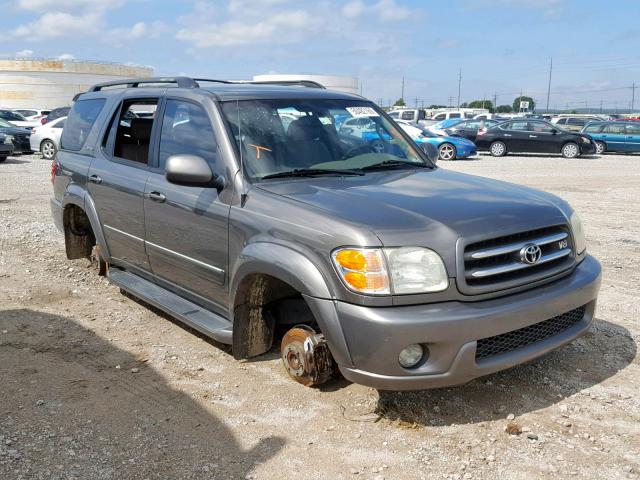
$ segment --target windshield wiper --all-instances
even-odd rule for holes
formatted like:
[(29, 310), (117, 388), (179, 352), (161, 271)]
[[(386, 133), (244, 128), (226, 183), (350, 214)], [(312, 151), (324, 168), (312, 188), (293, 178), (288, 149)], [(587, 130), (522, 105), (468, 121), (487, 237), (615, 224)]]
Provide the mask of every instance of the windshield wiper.
[(363, 173), (355, 170), (327, 169), (319, 169), (307, 168), (305, 169), (295, 169), (288, 171), (279, 172), (261, 177), (261, 179), (283, 178), (288, 177), (308, 177), (328, 175), (341, 175), (360, 176), (364, 175)]
[(373, 164), (360, 168), (360, 170), (369, 170), (390, 168), (411, 166), (419, 168), (424, 168), (433, 169), (433, 167), (429, 165), (422, 163), (410, 162), (406, 161), (394, 160), (386, 160), (381, 162)]

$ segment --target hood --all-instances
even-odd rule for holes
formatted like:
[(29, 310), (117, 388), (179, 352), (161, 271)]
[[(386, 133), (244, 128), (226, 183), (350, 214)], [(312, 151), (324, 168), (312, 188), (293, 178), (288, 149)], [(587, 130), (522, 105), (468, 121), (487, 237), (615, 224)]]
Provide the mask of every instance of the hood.
[(334, 218), (339, 218), (372, 231), (385, 246), (425, 246), (435, 249), (452, 266), (445, 257), (455, 258), (455, 245), (459, 238), (474, 239), (495, 237), (526, 230), (567, 222), (563, 209), (568, 212), (570, 208), (565, 202), (552, 195), (522, 186), (437, 168), (432, 170), (389, 171), (370, 173), (361, 177), (322, 177), (280, 182), (261, 182), (258, 187), (270, 192), (325, 211)]

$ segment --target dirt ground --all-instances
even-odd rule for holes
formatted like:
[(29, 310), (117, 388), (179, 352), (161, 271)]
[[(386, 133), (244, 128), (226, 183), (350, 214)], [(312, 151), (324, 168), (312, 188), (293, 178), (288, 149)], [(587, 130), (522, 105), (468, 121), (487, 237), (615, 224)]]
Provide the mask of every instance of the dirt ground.
[[(640, 328), (640, 156), (606, 156), (573, 160), (538, 156), (495, 158), (443, 163), (442, 167), (520, 183), (550, 191), (570, 201), (583, 217), (591, 252), (603, 263), (604, 275), (595, 324), (586, 336), (535, 362), (483, 378), (457, 388), (407, 393), (381, 392), (341, 380), (321, 389), (308, 389), (289, 381), (274, 352), (249, 362), (236, 362), (225, 348), (124, 296), (93, 272), (86, 261), (66, 261), (62, 240), (49, 217), (50, 164), (36, 156), (17, 156), (0, 165), (0, 479), (387, 479), (558, 478), (611, 479), (640, 477), (640, 372), (637, 351)], [(513, 436), (504, 430), (511, 418), (523, 431)]]

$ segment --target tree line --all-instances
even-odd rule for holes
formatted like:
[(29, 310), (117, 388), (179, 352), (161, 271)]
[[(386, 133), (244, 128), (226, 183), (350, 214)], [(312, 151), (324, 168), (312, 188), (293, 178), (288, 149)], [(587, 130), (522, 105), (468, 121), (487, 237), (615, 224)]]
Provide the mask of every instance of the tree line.
[[(469, 102), (465, 102), (459, 105), (462, 108), (482, 108), (487, 109), (492, 113), (505, 113), (520, 112), (520, 102), (522, 101), (529, 102), (529, 111), (535, 111), (535, 101), (530, 96), (517, 96), (511, 105), (507, 104), (499, 105), (496, 108), (491, 100), (476, 100)], [(403, 107), (407, 105), (404, 99), (400, 98), (394, 103), (394, 107)], [(447, 105), (441, 105), (433, 104), (428, 107), (429, 109), (449, 108)]]

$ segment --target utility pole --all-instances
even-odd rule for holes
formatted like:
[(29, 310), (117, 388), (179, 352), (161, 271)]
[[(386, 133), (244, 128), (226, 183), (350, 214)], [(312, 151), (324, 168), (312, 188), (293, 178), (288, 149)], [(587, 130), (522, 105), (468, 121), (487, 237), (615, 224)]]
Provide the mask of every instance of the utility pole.
[(418, 98), (416, 95), (415, 100), (415, 107), (417, 110), (418, 106)]
[(402, 79), (402, 83), (401, 98), (404, 102), (404, 97), (405, 83), (405, 79), (403, 75)]
[(600, 108), (599, 113), (602, 114), (603, 110), (603, 101), (601, 98), (600, 103)]
[(550, 92), (551, 85), (552, 73), (553, 61), (551, 56), (550, 62), (549, 77), (548, 83), (547, 100), (546, 108), (547, 112), (549, 110)]
[(497, 92), (494, 92), (494, 98), (493, 96), (494, 103), (493, 101), (494, 105), (494, 111), (497, 111)]
[(449, 96), (448, 101), (449, 99), (449, 107), (452, 107), (453, 97), (454, 96)]
[(635, 89), (637, 88), (635, 82), (634, 82), (632, 86), (632, 96), (631, 105), (631, 109), (630, 113), (632, 113), (634, 109), (635, 99)]
[(462, 77), (461, 72), (461, 67), (459, 73), (459, 79), (458, 77), (459, 82), (458, 87), (458, 100), (457, 104), (458, 110), (460, 107), (460, 103), (461, 85), (461, 81)]

